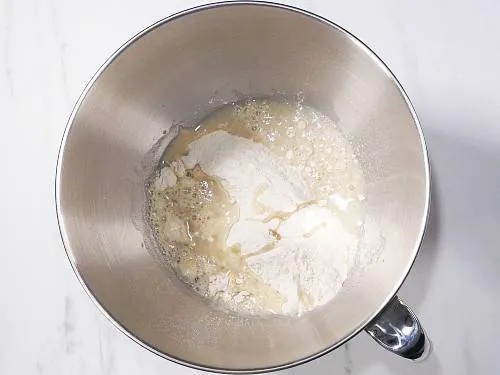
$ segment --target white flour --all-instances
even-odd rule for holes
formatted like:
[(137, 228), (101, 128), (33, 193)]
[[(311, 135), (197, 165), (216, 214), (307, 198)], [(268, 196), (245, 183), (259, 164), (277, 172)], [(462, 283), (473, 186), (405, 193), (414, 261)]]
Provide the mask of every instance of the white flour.
[[(163, 246), (176, 253), (172, 265), (181, 279), (192, 285), (199, 293), (223, 307), (238, 313), (299, 315), (331, 300), (342, 286), (354, 262), (359, 239), (359, 227), (362, 221), (362, 205), (364, 184), (361, 171), (347, 142), (326, 118), (309, 109), (303, 110), (297, 117), (297, 108), (285, 103), (249, 102), (244, 116), (240, 117), (241, 112), (227, 111), (205, 122), (205, 133), (185, 138), (183, 147), (167, 156), (167, 162), (157, 179), (152, 193), (153, 225), (157, 226), (159, 239)], [(178, 200), (186, 190), (189, 194), (203, 186), (202, 200), (179, 206), (168, 203)], [(197, 206), (207, 219), (198, 225), (189, 222)], [(203, 172), (194, 183), (186, 182), (186, 172), (198, 168)], [(290, 126), (295, 123), (298, 130), (310, 132), (301, 139), (290, 135)], [(258, 134), (241, 132), (246, 126)], [(255, 112), (267, 119), (267, 123), (254, 116)], [(181, 235), (172, 232), (182, 230), (183, 221), (185, 233)], [(324, 148), (336, 146), (328, 155)], [(160, 215), (166, 222), (158, 222)], [(336, 183), (330, 183), (332, 174)], [(189, 214), (185, 213), (185, 206), (189, 208)]]

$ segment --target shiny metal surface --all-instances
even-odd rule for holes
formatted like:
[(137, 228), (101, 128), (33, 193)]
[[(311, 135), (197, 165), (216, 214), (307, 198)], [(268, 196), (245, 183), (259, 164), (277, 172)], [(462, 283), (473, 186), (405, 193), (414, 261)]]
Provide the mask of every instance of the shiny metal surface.
[[(75, 106), (63, 139), (57, 168), (56, 187), (57, 212), (63, 241), (75, 272), (91, 297), (108, 317), (127, 335), (157, 354), (186, 365), (225, 372), (255, 372), (279, 369), (309, 360), (337, 347), (368, 325), (394, 295), (406, 276), (416, 256), (423, 233), (429, 205), (429, 171), (424, 141), (413, 108), (398, 82), (384, 64), (362, 43), (337, 26), (319, 17), (294, 8), (268, 3), (222, 3), (196, 8), (165, 19), (137, 35), (110, 58), (94, 77)], [(161, 136), (176, 122), (191, 124), (222, 104), (250, 96), (303, 95), (305, 103), (332, 117), (352, 142), (366, 175), (367, 217), (364, 240), (369, 248), (383, 245), (372, 266), (355, 274), (332, 302), (297, 319), (233, 317), (213, 309), (176, 279), (154, 256), (156, 250), (144, 221), (144, 184), (168, 139)]]
[(367, 326), (366, 330), (374, 340), (386, 349), (405, 358), (416, 361), (420, 361), (425, 359), (430, 354), (431, 344), (429, 339), (426, 335), (418, 319), (408, 306), (395, 296), (378, 316)]

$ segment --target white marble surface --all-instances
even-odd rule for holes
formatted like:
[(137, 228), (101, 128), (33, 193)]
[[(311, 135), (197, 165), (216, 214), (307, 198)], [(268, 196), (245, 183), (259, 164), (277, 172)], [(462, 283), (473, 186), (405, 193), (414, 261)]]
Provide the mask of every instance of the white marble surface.
[[(390, 66), (406, 88), (420, 115), (429, 146), (434, 178), (432, 212), (428, 234), (417, 262), (400, 293), (415, 309), (434, 342), (434, 354), (425, 363), (413, 364), (384, 352), (364, 334), (359, 335), (342, 348), (309, 364), (288, 370), (282, 374), (456, 374), (500, 374), (500, 248), (497, 239), (500, 235), (500, 21), (500, 2), (496, 0), (379, 0), (334, 1), (304, 0), (290, 3), (318, 13), (344, 26), (369, 44)], [(197, 3), (193, 1), (55, 0), (0, 0), (0, 107), (1, 121), (0, 152), (3, 168), (0, 190), (0, 230), (2, 241), (0, 256), (0, 374), (194, 374), (199, 372), (170, 363), (144, 350), (120, 333), (98, 311), (80, 287), (65, 256), (58, 232), (54, 207), (54, 174), (58, 147), (68, 115), (84, 84), (108, 55), (139, 30), (162, 17)]]

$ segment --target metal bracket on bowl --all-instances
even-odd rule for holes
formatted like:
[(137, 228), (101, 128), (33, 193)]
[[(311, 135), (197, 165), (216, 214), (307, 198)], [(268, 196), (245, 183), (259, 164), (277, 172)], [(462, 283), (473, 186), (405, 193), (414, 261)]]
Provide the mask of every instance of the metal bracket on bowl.
[(428, 357), (431, 351), (431, 343), (415, 314), (411, 310), (405, 303), (395, 296), (378, 316), (369, 324), (365, 330), (374, 340), (387, 350), (405, 358), (415, 361), (421, 361)]

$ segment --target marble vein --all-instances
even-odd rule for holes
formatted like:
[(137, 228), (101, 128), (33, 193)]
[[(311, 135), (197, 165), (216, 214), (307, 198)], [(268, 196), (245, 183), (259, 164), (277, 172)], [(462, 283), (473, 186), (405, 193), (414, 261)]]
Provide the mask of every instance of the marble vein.
[(64, 314), (63, 331), (63, 335), (65, 343), (65, 347), (66, 353), (70, 354), (74, 352), (75, 350), (76, 343), (72, 337), (75, 330), (75, 321), (76, 317), (73, 305), (73, 302), (69, 296), (67, 296), (64, 301)]
[(10, 56), (10, 52), (11, 32), (10, 23), (13, 18), (12, 13), (12, 1), (3, 1), (4, 9), (4, 17), (5, 23), (2, 29), (4, 40), (3, 46), (4, 48), (4, 64), (6, 81), (10, 96), (13, 97), (14, 93), (14, 85), (12, 71), (11, 61)]
[(344, 352), (344, 359), (345, 363), (344, 366), (344, 370), (346, 375), (351, 375), (352, 373), (352, 360), (349, 345), (349, 343), (345, 343), (343, 346)]
[(471, 351), (469, 334), (465, 333), (463, 341), (462, 353), (465, 363), (465, 373), (468, 375), (473, 375), (477, 374), (477, 367)]
[[(115, 361), (112, 349), (110, 351), (111, 343), (109, 337), (109, 333), (106, 325), (101, 324), (100, 317), (96, 315), (95, 319), (96, 323), (99, 328), (98, 336), (99, 352), (99, 364), (103, 374), (110, 374), (114, 373), (115, 365)], [(108, 321), (103, 323), (108, 324)]]
[(70, 93), (67, 76), (67, 72), (66, 55), (67, 45), (62, 36), (59, 27), (59, 18), (56, 6), (55, 7), (54, 1), (50, 1), (50, 9), (52, 20), (52, 29), (55, 40), (58, 46), (59, 51), (58, 55), (59, 59), (60, 71), (60, 76), (64, 92), (65, 103), (69, 106), (71, 105), (71, 100)]

